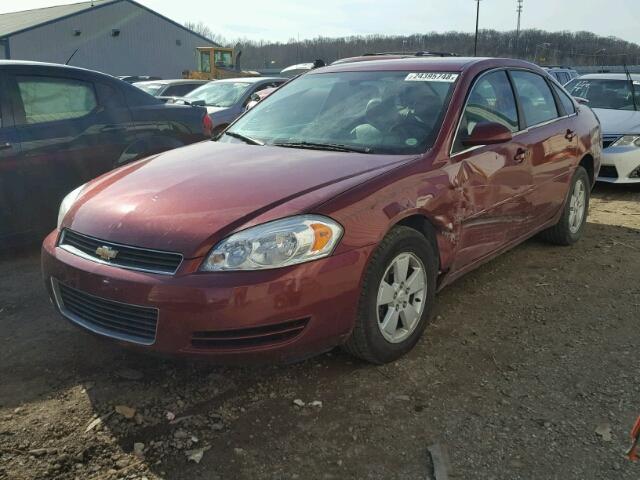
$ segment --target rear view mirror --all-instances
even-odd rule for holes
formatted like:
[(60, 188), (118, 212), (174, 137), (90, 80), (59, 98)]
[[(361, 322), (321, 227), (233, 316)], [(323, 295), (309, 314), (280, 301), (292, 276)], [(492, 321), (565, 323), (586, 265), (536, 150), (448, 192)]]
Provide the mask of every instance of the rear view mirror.
[(260, 95), (257, 93), (253, 93), (250, 98), (251, 101), (259, 102), (260, 100)]
[(476, 125), (468, 138), (462, 140), (462, 144), (466, 147), (471, 147), (485, 145), (490, 145), (504, 143), (508, 142), (512, 140), (512, 132), (502, 124), (494, 122), (484, 122)]

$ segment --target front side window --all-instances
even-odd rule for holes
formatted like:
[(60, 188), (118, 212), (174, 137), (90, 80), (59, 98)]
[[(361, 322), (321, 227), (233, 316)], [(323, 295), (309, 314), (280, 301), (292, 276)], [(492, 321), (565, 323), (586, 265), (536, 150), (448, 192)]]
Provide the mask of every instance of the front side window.
[(542, 76), (531, 72), (523, 71), (514, 71), (511, 72), (516, 92), (520, 102), (524, 117), (527, 126), (533, 126), (557, 118), (558, 114), (556, 103), (548, 84)]
[(205, 105), (216, 107), (229, 107), (235, 104), (243, 95), (250, 88), (251, 84), (244, 82), (235, 82), (218, 81), (208, 83), (186, 94), (184, 98), (194, 101), (204, 101)]
[[(632, 86), (628, 80), (624, 79), (587, 79), (575, 78), (565, 86), (566, 90), (573, 96), (587, 99), (591, 108), (596, 108), (622, 110), (635, 110), (636, 107), (632, 96)], [(633, 84), (633, 89), (635, 93), (635, 104), (640, 106), (640, 81), (634, 79)]]
[(214, 56), (214, 63), (216, 67), (231, 68), (233, 65), (232, 56), (231, 52), (225, 51), (215, 51)]
[(220, 141), (232, 141), (231, 135), (238, 134), (258, 140), (262, 143), (300, 148), (320, 148), (334, 146), (370, 153), (393, 154), (411, 154), (423, 152), (432, 145), (441, 127), (443, 116), (459, 74), (442, 72), (376, 71), (360, 72), (341, 72), (306, 74), (282, 86), (237, 121)]
[(73, 79), (30, 76), (17, 76), (16, 80), (24, 108), (25, 124), (32, 124), (71, 119), (82, 117), (93, 111), (97, 105), (95, 91), (91, 83)]
[(505, 71), (497, 71), (482, 76), (475, 84), (469, 95), (461, 120), (454, 144), (453, 153), (465, 150), (462, 141), (472, 133), (476, 125), (483, 123), (498, 123), (503, 125), (513, 132), (518, 132), (519, 126), (517, 108), (512, 88)]

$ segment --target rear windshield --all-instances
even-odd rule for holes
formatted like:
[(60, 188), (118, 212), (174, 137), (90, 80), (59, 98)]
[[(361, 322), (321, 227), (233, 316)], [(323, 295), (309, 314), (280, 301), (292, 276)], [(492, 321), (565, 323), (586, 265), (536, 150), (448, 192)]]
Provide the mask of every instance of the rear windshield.
[[(284, 144), (311, 143), (320, 145), (340, 145), (372, 153), (395, 154), (410, 154), (423, 152), (433, 144), (438, 132), (458, 74), (446, 72), (370, 71), (306, 74), (278, 89), (237, 121), (229, 131), (266, 144)], [(221, 141), (235, 141), (229, 136), (223, 136)]]
[(155, 95), (163, 88), (164, 84), (162, 83), (135, 83), (134, 86), (135, 86), (142, 90), (151, 95)]
[(573, 96), (588, 99), (590, 108), (596, 108), (622, 110), (635, 110), (636, 106), (640, 106), (640, 82), (636, 80), (633, 81), (633, 89), (635, 92), (635, 106), (632, 94), (632, 86), (628, 80), (618, 79), (583, 79), (577, 78), (565, 85), (565, 89)]
[(193, 101), (204, 101), (205, 105), (215, 107), (229, 107), (235, 104), (250, 88), (251, 84), (244, 82), (219, 82), (213, 81), (195, 89), (183, 97)]

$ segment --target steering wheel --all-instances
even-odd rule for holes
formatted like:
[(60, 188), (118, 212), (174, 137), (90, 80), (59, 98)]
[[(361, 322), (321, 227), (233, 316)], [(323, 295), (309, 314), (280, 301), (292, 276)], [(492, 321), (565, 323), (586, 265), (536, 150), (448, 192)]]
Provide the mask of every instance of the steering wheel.
[[(388, 133), (401, 138), (408, 138), (410, 137), (419, 138), (424, 136), (428, 127), (425, 123), (412, 115), (397, 122), (389, 128)], [(415, 132), (417, 135), (413, 135), (408, 132)]]

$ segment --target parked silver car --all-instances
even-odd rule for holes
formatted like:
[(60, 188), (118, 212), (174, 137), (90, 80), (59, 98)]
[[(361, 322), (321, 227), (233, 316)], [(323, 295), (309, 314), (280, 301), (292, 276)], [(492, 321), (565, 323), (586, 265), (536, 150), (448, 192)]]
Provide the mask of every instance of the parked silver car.
[(213, 123), (214, 135), (220, 132), (244, 112), (253, 94), (264, 89), (280, 86), (288, 80), (287, 78), (271, 77), (247, 77), (212, 81), (194, 90), (180, 99), (173, 100), (177, 103), (184, 102), (192, 104), (205, 106)]
[(603, 151), (602, 164), (598, 178), (599, 181), (614, 183), (640, 183), (640, 75), (632, 75), (607, 73), (583, 75), (569, 82), (565, 87), (573, 96), (586, 99), (600, 120), (603, 134)]

